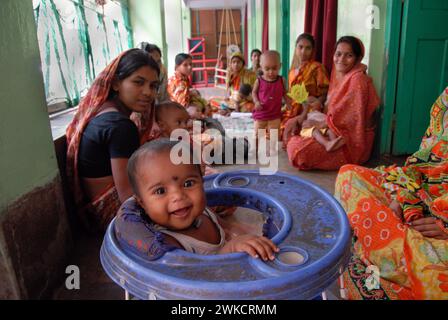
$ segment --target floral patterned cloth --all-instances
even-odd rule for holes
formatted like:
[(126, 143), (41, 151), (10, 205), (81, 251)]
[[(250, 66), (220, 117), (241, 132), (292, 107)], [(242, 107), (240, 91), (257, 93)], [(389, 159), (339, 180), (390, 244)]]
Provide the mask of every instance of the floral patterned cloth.
[[(431, 108), (431, 122), (419, 149), (415, 154), (408, 158), (404, 167), (395, 166), (370, 169), (352, 165), (342, 167), (337, 178), (335, 195), (347, 212), (353, 231), (353, 256), (348, 268), (344, 275), (344, 285), (350, 299), (448, 299), (448, 240), (438, 240), (434, 238), (425, 237), (419, 232), (409, 227), (408, 223), (418, 218), (431, 216), (437, 219), (438, 225), (447, 232), (448, 220), (448, 153), (446, 148), (448, 135), (448, 87)], [(372, 288), (369, 284), (373, 275), (367, 270), (368, 266), (375, 266), (379, 272), (379, 286)], [(393, 199), (403, 208), (403, 218), (399, 219), (389, 206)]]

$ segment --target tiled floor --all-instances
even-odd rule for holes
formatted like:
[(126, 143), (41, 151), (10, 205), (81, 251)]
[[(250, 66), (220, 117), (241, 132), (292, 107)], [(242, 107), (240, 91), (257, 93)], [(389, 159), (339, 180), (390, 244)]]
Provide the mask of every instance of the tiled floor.
[[(76, 241), (75, 248), (69, 263), (79, 267), (81, 277), (79, 290), (66, 290), (64, 282), (54, 294), (54, 299), (124, 299), (124, 293), (122, 289), (110, 280), (106, 274), (104, 273), (99, 260), (99, 252), (102, 241), (102, 237), (83, 234), (78, 234)], [(327, 172), (315, 171), (305, 172), (299, 171), (289, 165), (285, 151), (279, 151), (279, 170), (311, 181), (331, 193), (334, 193), (334, 184), (337, 172)], [(222, 166), (214, 167), (220, 172), (244, 169), (258, 169), (257, 165), (234, 165), (232, 166)], [(399, 164), (402, 163), (404, 158), (384, 158), (380, 161), (376, 160), (370, 162), (367, 166), (377, 166), (379, 163), (388, 164), (395, 162)], [(339, 295), (338, 289), (336, 283), (329, 288), (327, 293), (329, 299), (338, 299)], [(215, 92), (209, 89), (204, 91), (209, 95), (213, 95), (223, 92), (219, 90)]]

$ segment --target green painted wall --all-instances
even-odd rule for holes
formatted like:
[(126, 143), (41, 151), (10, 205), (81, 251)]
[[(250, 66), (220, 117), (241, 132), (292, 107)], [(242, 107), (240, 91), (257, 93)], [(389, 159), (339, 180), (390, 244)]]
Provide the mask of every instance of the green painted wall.
[(338, 3), (337, 32), (337, 38), (347, 35), (355, 36), (362, 40), (365, 46), (366, 52), (363, 62), (368, 65), (370, 56), (370, 46), (372, 30), (366, 27), (366, 22), (368, 15), (366, 12), (368, 6), (372, 5), (373, 0), (339, 0)]
[(371, 34), (370, 53), (369, 62), (370, 60), (369, 69), (369, 73), (373, 79), (375, 86), (377, 90), (378, 94), (382, 94), (383, 90), (383, 78), (386, 71), (386, 54), (385, 50), (386, 28), (386, 24), (387, 0), (374, 0), (372, 4), (378, 7), (379, 13), (379, 29), (373, 28)]
[(53, 180), (58, 174), (57, 165), (47, 109), (35, 22), (33, 12), (32, 1), (3, 0), (0, 9), (0, 67), (2, 75), (0, 79), (0, 174), (1, 178), (0, 187), (0, 213), (9, 204), (19, 197), (38, 187), (42, 186)]
[(290, 54), (290, 58), (289, 61), (292, 62), (294, 54), (295, 46), (295, 42), (298, 36), (304, 32), (305, 16), (305, 8), (306, 0), (290, 0), (290, 46), (289, 50)]
[(174, 72), (174, 58), (179, 53), (188, 51), (187, 40), (191, 35), (191, 15), (183, 0), (128, 0), (129, 4), (130, 18), (134, 34), (134, 42), (136, 45), (142, 41), (145, 41), (157, 44), (162, 50), (164, 63), (167, 68), (170, 75)]
[[(256, 48), (261, 50), (262, 46), (262, 27), (263, 13), (262, 0), (248, 0), (248, 24), (249, 28), (248, 37), (249, 48), (248, 53), (250, 54), (251, 50)], [(250, 65), (250, 61), (248, 61), (248, 65)]]
[(282, 31), (282, 18), (281, 14), (282, 6), (281, 1), (270, 0), (269, 3), (269, 49), (274, 50), (281, 51), (282, 41), (281, 43)]
[(161, 48), (164, 57), (166, 57), (165, 19), (164, 6), (164, 0), (147, 0), (143, 1), (139, 0), (128, 0), (130, 17), (133, 33), (134, 44), (137, 45), (141, 42), (144, 41), (156, 44)]
[(260, 49), (261, 51), (262, 45), (262, 41), (263, 21), (263, 1), (261, 0), (255, 0), (255, 22), (256, 26), (255, 33), (256, 34), (255, 41), (255, 47)]

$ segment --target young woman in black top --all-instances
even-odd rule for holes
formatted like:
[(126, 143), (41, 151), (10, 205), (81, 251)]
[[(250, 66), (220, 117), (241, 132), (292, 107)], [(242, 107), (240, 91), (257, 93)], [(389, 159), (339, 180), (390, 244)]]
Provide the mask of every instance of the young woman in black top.
[[(115, 59), (96, 79), (85, 98), (81, 101), (77, 114), (67, 130), (68, 151), (67, 156), (67, 173), (73, 187), (75, 199), (83, 220), (89, 224), (104, 229), (115, 215), (121, 203), (133, 194), (127, 176), (127, 163), (130, 156), (140, 146), (139, 129), (130, 119), (130, 115), (134, 112), (139, 113), (147, 112), (152, 113), (159, 83), (159, 69), (157, 64), (145, 51), (138, 49), (132, 49), (125, 52)], [(153, 123), (145, 123), (145, 128), (151, 127)]]

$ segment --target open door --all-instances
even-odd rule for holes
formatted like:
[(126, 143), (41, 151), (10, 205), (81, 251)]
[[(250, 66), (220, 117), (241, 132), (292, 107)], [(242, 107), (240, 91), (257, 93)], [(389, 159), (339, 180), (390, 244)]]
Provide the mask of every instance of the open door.
[(429, 122), (429, 112), (433, 103), (448, 84), (448, 0), (404, 0), (400, 44), (400, 57), (398, 67), (398, 78), (396, 88), (395, 119), (395, 126), (393, 134), (392, 151), (393, 155), (411, 154), (417, 150)]

